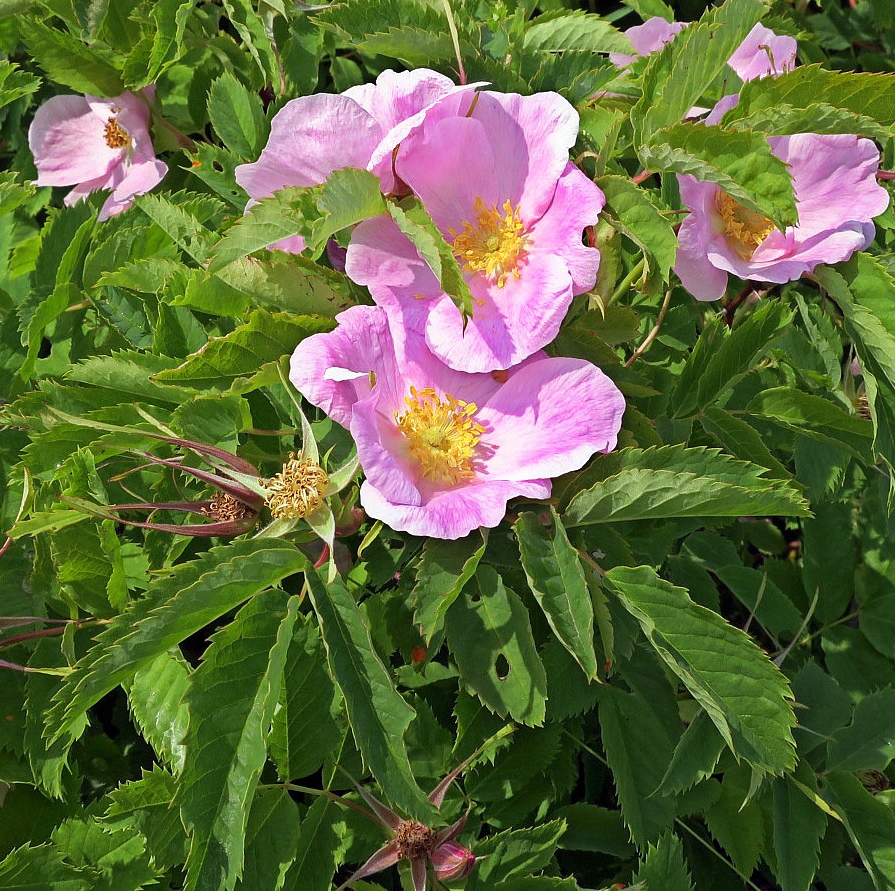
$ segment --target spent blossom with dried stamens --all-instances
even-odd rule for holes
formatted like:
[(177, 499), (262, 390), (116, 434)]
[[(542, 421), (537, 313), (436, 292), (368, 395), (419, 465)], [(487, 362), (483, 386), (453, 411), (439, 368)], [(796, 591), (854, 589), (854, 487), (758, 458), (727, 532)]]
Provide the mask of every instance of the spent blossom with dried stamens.
[[(466, 826), (468, 811), (450, 826), (440, 829), (434, 829), (416, 820), (402, 818), (356, 782), (360, 794), (372, 810), (365, 813), (389, 832), (393, 836), (336, 890), (341, 891), (357, 881), (405, 860), (409, 862), (414, 891), (426, 891), (429, 865), (438, 881), (452, 881), (465, 878), (473, 868), (476, 858), (472, 851), (454, 841)], [(439, 809), (449, 788), (459, 775), (480, 753), (477, 752), (448, 774), (431, 792), (427, 800)]]

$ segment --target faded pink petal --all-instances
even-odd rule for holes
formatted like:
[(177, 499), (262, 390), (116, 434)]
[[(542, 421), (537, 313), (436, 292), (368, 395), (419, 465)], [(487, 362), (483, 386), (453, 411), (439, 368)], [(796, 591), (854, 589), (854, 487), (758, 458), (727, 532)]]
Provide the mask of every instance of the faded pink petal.
[(799, 223), (783, 232), (772, 230), (747, 259), (741, 256), (728, 236), (717, 203), (719, 186), (686, 176), (678, 177), (682, 201), (691, 211), (679, 230), (679, 247), (675, 269), (685, 287), (699, 300), (721, 298), (726, 288), (726, 274), (731, 273), (742, 279), (781, 283), (798, 279), (822, 263), (838, 263), (867, 247), (874, 238), (873, 218), (888, 208), (889, 194), (876, 181), (880, 153), (870, 140), (850, 135), (802, 134), (770, 139), (772, 152), (787, 163), (792, 175)]
[(779, 35), (759, 23), (750, 32), (728, 62), (743, 82), (767, 76), (777, 76), (794, 68), (797, 48), (797, 40), (787, 35)]
[(634, 54), (609, 53), (609, 60), (618, 67), (624, 67), (631, 63), (637, 57), (649, 55), (659, 50), (689, 24), (685, 22), (670, 22), (659, 16), (648, 18), (642, 25), (629, 27), (624, 33), (631, 43), (634, 49)]
[[(57, 96), (50, 99), (36, 111), (29, 133), (29, 142), (38, 172), (37, 185), (74, 185), (64, 200), (68, 206), (98, 190), (112, 190), (99, 215), (98, 220), (105, 220), (129, 207), (134, 196), (150, 191), (167, 173), (167, 166), (155, 157), (148, 129), (149, 111), (146, 102), (128, 91), (119, 96), (108, 99), (86, 96)], [(121, 145), (109, 144), (115, 137), (127, 141)]]

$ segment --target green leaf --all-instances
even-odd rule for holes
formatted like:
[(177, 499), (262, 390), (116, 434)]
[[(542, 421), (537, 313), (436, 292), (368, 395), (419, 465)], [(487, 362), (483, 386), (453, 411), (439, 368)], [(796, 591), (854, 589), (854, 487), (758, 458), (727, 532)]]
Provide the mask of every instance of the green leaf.
[[(135, 200), (135, 206), (157, 225), (190, 257), (199, 264), (205, 263), (214, 240), (214, 236), (187, 204), (189, 193), (179, 193), (180, 201), (172, 200), (174, 196), (169, 197), (156, 194), (139, 195)], [(209, 205), (223, 207), (218, 200), (206, 195), (201, 198)]]
[(34, 847), (28, 845), (11, 852), (4, 860), (0, 861), (0, 885), (6, 891), (86, 891), (93, 888), (96, 879), (91, 871), (75, 867), (65, 861), (59, 849), (53, 845), (46, 844)]
[(178, 60), (185, 50), (184, 37), (186, 27), (194, 8), (188, 0), (159, 0), (148, 9), (152, 22), (151, 33), (137, 43), (129, 55), (123, 73), (130, 89), (142, 88), (156, 82), (160, 76)]
[(558, 842), (567, 827), (563, 820), (554, 820), (536, 827), (502, 832), (491, 836), (475, 845), (476, 865), (465, 886), (465, 891), (488, 891), (499, 883), (516, 876), (527, 875), (545, 867), (552, 858)]
[(829, 744), (826, 770), (831, 771), (850, 772), (869, 769), (884, 771), (895, 756), (895, 689), (888, 687), (870, 694), (856, 703), (851, 723), (837, 732)]
[(682, 123), (657, 131), (648, 145), (639, 150), (641, 161), (649, 169), (693, 175), (696, 179), (715, 183), (738, 202), (770, 219), (780, 228), (797, 224), (798, 220), (791, 180), (787, 165), (773, 154), (767, 139), (763, 134), (751, 131), (728, 131), (716, 126), (692, 123)]
[(824, 797), (841, 817), (850, 838), (872, 878), (877, 891), (891, 891), (895, 886), (895, 811), (866, 791), (858, 778), (850, 774), (833, 773), (826, 776), (825, 781)]
[(266, 741), (279, 695), (285, 661), (300, 601), (296, 595), (289, 598), (281, 591), (269, 590), (255, 596), (226, 627), (215, 633), (198, 669), (194, 672), (186, 699), (191, 719), (184, 743), (187, 755), (177, 796), (183, 821), (192, 839), (186, 866), (186, 891), (206, 891), (233, 887), (242, 870), (246, 828), (251, 803), (266, 756)]
[(310, 254), (317, 254), (331, 235), (363, 220), (383, 213), (386, 209), (378, 178), (370, 172), (352, 168), (344, 168), (334, 172), (322, 185), (311, 187), (286, 187), (261, 200), (232, 226), (216, 246), (208, 272), (217, 272), (229, 263), (283, 239), (299, 234), (305, 237)]
[(187, 840), (178, 809), (171, 806), (177, 787), (177, 779), (157, 766), (152, 772), (143, 771), (141, 779), (123, 784), (108, 795), (109, 806), (102, 822), (113, 829), (120, 826), (134, 826), (146, 837), (156, 863), (165, 869), (183, 863), (186, 857)]
[(661, 50), (650, 57), (643, 75), (643, 96), (634, 107), (631, 116), (638, 144), (649, 142), (655, 132), (682, 120), (720, 73), (727, 69), (727, 62), (754, 25), (758, 23), (765, 10), (764, 4), (755, 0), (730, 0), (720, 7), (709, 10), (695, 23), (686, 28)]
[(137, 669), (128, 692), (128, 701), (132, 714), (144, 737), (152, 746), (158, 757), (176, 774), (180, 773), (185, 759), (185, 751), (182, 741), (189, 722), (189, 710), (183, 698), (189, 687), (189, 670), (183, 658), (176, 653), (164, 653)]
[(689, 790), (699, 782), (712, 775), (724, 749), (724, 739), (705, 711), (700, 710), (678, 742), (666, 772), (660, 783), (659, 790), (667, 794), (675, 794)]
[(267, 365), (271, 370), (268, 383), (279, 381), (274, 365), (284, 356), (291, 355), (297, 343), (311, 334), (332, 329), (332, 324), (328, 319), (310, 316), (296, 316), (290, 313), (268, 313), (265, 309), (254, 310), (245, 323), (222, 337), (209, 339), (205, 346), (177, 367), (159, 372), (153, 377), (163, 383), (174, 383), (200, 390), (219, 390), (244, 393), (243, 386), (251, 386), (252, 379)]
[(667, 832), (661, 836), (654, 847), (651, 843), (648, 847), (645, 860), (641, 865), (634, 880), (635, 883), (644, 883), (647, 888), (661, 889), (661, 891), (693, 891), (693, 882), (688, 872), (680, 839), (672, 832)]
[(780, 301), (765, 301), (758, 309), (732, 331), (728, 329), (721, 318), (715, 318), (704, 329), (686, 364), (670, 397), (669, 404), (672, 417), (684, 417), (712, 406), (721, 394), (732, 387), (757, 364), (784, 329), (792, 323), (793, 312)]
[(762, 770), (775, 774), (791, 768), (795, 762), (792, 728), (796, 722), (789, 702), (792, 695), (785, 677), (748, 636), (722, 619), (717, 613), (694, 604), (683, 589), (674, 587), (660, 578), (649, 567), (617, 567), (608, 572), (603, 580), (619, 598), (622, 604), (637, 620), (656, 652), (704, 708), (734, 754)]
[[(854, 537), (854, 505), (850, 502), (821, 501), (814, 506), (815, 518), (803, 520), (803, 578), (805, 589), (813, 599), (815, 592), (819, 593), (815, 614), (816, 619), (824, 624), (837, 620), (844, 614), (855, 593), (855, 573), (857, 566), (857, 557)], [(865, 613), (862, 609), (861, 622), (865, 622)]]
[(285, 874), (295, 856), (299, 832), (299, 809), (286, 790), (267, 789), (259, 792), (252, 803), (245, 835), (245, 865), (243, 875), (236, 885), (237, 891), (256, 891), (261, 888), (267, 891), (279, 891), (285, 879)]
[(288, 869), (284, 880), (283, 891), (331, 891), (333, 875), (340, 861), (342, 841), (339, 836), (344, 836), (344, 826), (338, 826), (342, 821), (340, 807), (328, 798), (321, 796), (310, 807), (300, 825), (295, 859)]
[(764, 825), (762, 812), (757, 803), (750, 798), (750, 788), (753, 777), (751, 769), (743, 763), (725, 773), (720, 786), (720, 794), (705, 812), (705, 821), (712, 835), (726, 850), (741, 876), (748, 877), (756, 867), (764, 844)]
[(403, 209), (390, 201), (387, 207), (390, 215), (400, 230), (412, 243), (438, 280), (442, 290), (450, 296), (464, 318), (471, 317), (473, 310), (473, 299), (457, 259), (449, 245), (423, 206), (418, 203), (408, 209)]
[[(41, 82), (39, 78), (27, 72), (23, 71), (7, 60), (3, 60), (0, 64), (0, 108), (9, 104), (20, 98), (36, 91), (39, 87)], [(3, 202), (0, 200), (0, 210), (3, 210)]]
[(221, 0), (228, 20), (238, 34), (244, 45), (256, 63), (265, 82), (273, 82), (277, 75), (278, 68), (276, 52), (262, 18), (255, 10), (250, 0)]
[(632, 694), (607, 684), (600, 688), (599, 715), (603, 747), (612, 772), (623, 817), (635, 843), (639, 846), (656, 839), (672, 824), (676, 811), (676, 798), (656, 792), (669, 764), (674, 744), (664, 723), (644, 696)]
[(758, 431), (743, 419), (715, 406), (709, 406), (701, 412), (699, 421), (705, 431), (723, 445), (728, 452), (741, 460), (748, 461), (768, 469), (768, 475), (779, 479), (791, 479), (791, 474), (770, 452)]
[(227, 147), (245, 159), (256, 159), (266, 143), (271, 128), (265, 116), (259, 96), (251, 92), (230, 73), (226, 72), (213, 82), (209, 91), (208, 108), (209, 119), (215, 131)]
[(23, 18), (17, 26), (31, 54), (52, 80), (77, 92), (104, 97), (113, 97), (121, 94), (125, 88), (122, 79), (110, 58), (64, 31), (48, 27), (32, 18)]
[(286, 661), (284, 683), (280, 698), (280, 706), (275, 715), (269, 743), (270, 754), (283, 781), (310, 775), (320, 768), (329, 752), (336, 747), (342, 735), (336, 717), (342, 708), (341, 697), (326, 669), (326, 655), (319, 632), (311, 617), (302, 615), (296, 625)]
[(480, 532), (474, 532), (464, 538), (455, 540), (427, 539), (417, 571), (416, 582), (410, 596), (414, 606), (414, 621), (420, 627), (425, 643), (430, 643), (443, 624), (445, 615), (474, 574), (487, 545)]
[(610, 222), (615, 228), (638, 244), (651, 258), (656, 270), (662, 278), (666, 279), (675, 259), (677, 248), (677, 240), (672, 226), (668, 219), (660, 213), (650, 198), (650, 192), (632, 183), (629, 178), (615, 175), (597, 177), (596, 182), (605, 195)]
[(626, 449), (598, 459), (581, 484), (588, 484), (596, 477), (598, 481), (572, 498), (563, 516), (567, 527), (625, 520), (673, 517), (765, 515), (806, 515), (809, 507), (794, 486), (786, 481), (762, 478), (768, 472), (765, 468), (730, 458), (714, 450), (698, 448), (664, 447), (645, 450)]
[[(774, 778), (772, 789), (773, 829), (774, 850), (777, 862), (774, 871), (782, 891), (809, 891), (820, 860), (820, 843), (827, 826), (827, 816), (815, 803), (811, 801), (789, 776)], [(796, 770), (795, 780), (816, 792), (816, 780), (812, 770), (808, 764), (801, 762)]]
[(516, 593), (505, 586), (502, 579), (492, 567), (480, 564), (475, 575), (475, 585), (466, 588), (447, 613), (445, 623), (448, 639), (464, 685), (478, 696), (491, 711), (529, 725), (539, 725), (544, 721), (546, 701), (546, 676), (536, 648), (527, 611)]
[[(822, 119), (832, 111), (846, 112), (853, 116), (870, 119), (889, 129), (895, 122), (895, 110), (890, 99), (895, 85), (895, 75), (888, 73), (861, 73), (831, 70), (815, 65), (802, 65), (778, 76), (744, 83), (740, 90), (738, 105), (726, 113), (722, 121), (724, 126), (756, 127), (776, 134), (775, 122), (781, 109), (786, 113), (788, 109), (807, 112), (811, 121)], [(857, 132), (836, 130), (816, 129), (812, 126), (809, 132)]]
[[(439, 60), (453, 59), (454, 53), (449, 34), (444, 30), (428, 31), (420, 27), (406, 26), (404, 27), (390, 27), (384, 31), (364, 36), (357, 46), (361, 52), (383, 55), (400, 60), (410, 67), (423, 67)], [(467, 51), (471, 51), (469, 44), (463, 40), (461, 44), (461, 52), (465, 46)]]
[(553, 531), (549, 532), (534, 513), (522, 513), (513, 525), (518, 541), (522, 564), (531, 590), (556, 636), (581, 667), (588, 678), (597, 678), (597, 662), (593, 639), (594, 633), (593, 608), (588, 587), (577, 551), (570, 543), (559, 516), (552, 510)]
[(545, 13), (531, 22), (525, 32), (523, 46), (526, 51), (538, 50), (553, 52), (576, 51), (594, 53), (606, 53), (613, 52), (633, 54), (631, 42), (605, 19), (597, 15), (588, 14), (578, 10)]
[(555, 816), (564, 820), (568, 827), (560, 840), (559, 847), (564, 850), (583, 851), (608, 854), (612, 856), (627, 859), (633, 856), (636, 850), (630, 840), (630, 835), (623, 822), (619, 811), (582, 802), (578, 802), (561, 808), (555, 812)]
[(759, 392), (746, 409), (752, 414), (798, 432), (803, 435), (839, 446), (867, 463), (871, 463), (870, 451), (873, 432), (872, 422), (848, 413), (828, 399), (788, 387), (778, 387)]
[(416, 713), (396, 690), (390, 675), (373, 648), (369, 627), (351, 595), (339, 578), (326, 586), (314, 569), (306, 572), (310, 596), (317, 614), (331, 672), (344, 697), (346, 713), (359, 751), (388, 798), (417, 819), (425, 820), (432, 814), (432, 808), (413, 777), (404, 742), (404, 736)]
[(292, 544), (278, 540), (246, 540), (211, 549), (195, 560), (177, 566), (167, 575), (157, 578), (147, 590), (143, 598), (113, 621), (65, 680), (47, 714), (47, 732), (55, 739), (83, 715), (87, 709), (119, 684), (131, 678), (136, 670), (251, 597), (304, 568), (307, 560)]
[(895, 281), (877, 259), (859, 252), (848, 263), (839, 265), (836, 270), (829, 267), (818, 267), (818, 281), (834, 298), (842, 311), (846, 330), (853, 340), (861, 364), (874, 430), (874, 452), (885, 461), (890, 473), (890, 503), (895, 495), (895, 388), (895, 312), (893, 308), (895, 297)]

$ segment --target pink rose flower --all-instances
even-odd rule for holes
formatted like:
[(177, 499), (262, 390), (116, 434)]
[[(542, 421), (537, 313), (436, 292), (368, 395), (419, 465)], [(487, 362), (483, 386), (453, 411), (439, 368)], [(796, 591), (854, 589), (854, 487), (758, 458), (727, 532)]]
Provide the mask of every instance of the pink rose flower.
[(496, 526), (504, 516), (508, 499), (518, 496), (540, 499), (550, 495), (550, 477), (578, 469), (595, 453), (614, 449), (626, 404), (618, 388), (597, 368), (584, 360), (534, 355), (518, 367), (489, 374), (470, 374), (453, 370), (428, 352), (419, 336), (408, 333), (405, 340), (388, 325), (385, 309), (357, 305), (339, 315), (336, 330), (303, 340), (292, 355), (290, 379), (301, 394), (351, 431), (366, 478), (361, 488), (361, 502), (367, 513), (399, 531), (454, 540), (477, 528)]
[[(65, 205), (72, 205), (96, 190), (112, 190), (97, 218), (102, 221), (129, 208), (134, 196), (145, 193), (157, 185), (167, 172), (167, 165), (156, 158), (148, 130), (150, 114), (148, 103), (129, 91), (108, 100), (91, 96), (68, 95), (52, 97), (37, 110), (29, 131), (29, 143), (39, 175), (36, 184), (42, 186), (76, 186), (64, 198)], [(148, 100), (152, 102), (154, 86), (143, 91)]]
[(431, 118), (403, 142), (394, 163), (398, 177), (416, 194), (454, 251), (474, 300), (472, 315), (466, 322), (409, 241), (387, 215), (362, 222), (351, 236), (345, 270), (353, 280), (368, 287), (376, 303), (388, 308), (394, 324), (423, 335), (430, 350), (452, 368), (473, 373), (510, 368), (554, 339), (574, 296), (595, 286), (600, 251), (582, 244), (583, 229), (596, 223), (605, 201), (602, 191), (569, 161), (569, 151), (577, 136), (578, 116), (573, 107), (556, 93), (528, 96), (482, 92), (468, 116)]
[[(397, 73), (390, 70), (382, 72), (375, 83), (353, 87), (341, 94), (317, 94), (291, 100), (272, 118), (269, 140), (257, 162), (236, 166), (236, 180), (251, 197), (248, 207), (286, 186), (312, 186), (322, 184), (334, 170), (349, 167), (368, 169), (379, 175), (384, 193), (402, 191), (392, 172), (392, 151), (429, 114), (458, 114), (464, 100), (479, 84), (457, 86), (448, 78), (427, 68)], [(304, 238), (297, 235), (276, 243), (275, 248), (297, 253), (305, 248)]]
[(691, 176), (678, 177), (682, 201), (692, 211), (681, 225), (675, 270), (685, 288), (698, 300), (715, 300), (725, 293), (729, 272), (742, 279), (779, 283), (796, 280), (822, 263), (836, 263), (848, 259), (854, 252), (866, 248), (876, 234), (872, 219), (888, 208), (889, 194), (875, 181), (881, 155), (872, 141), (852, 135), (802, 134), (769, 139), (773, 153), (788, 165), (793, 181), (799, 222), (781, 232), (766, 218), (744, 207), (713, 183), (699, 181)]

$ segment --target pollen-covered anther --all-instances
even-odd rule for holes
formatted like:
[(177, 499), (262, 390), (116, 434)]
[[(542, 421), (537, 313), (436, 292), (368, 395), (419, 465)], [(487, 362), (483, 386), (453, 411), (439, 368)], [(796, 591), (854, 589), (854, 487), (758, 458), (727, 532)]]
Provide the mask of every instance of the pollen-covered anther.
[(281, 471), (272, 478), (261, 481), (267, 493), (265, 501), (275, 519), (301, 519), (318, 508), (323, 502), (325, 490), (329, 482), (327, 474), (316, 462), (291, 454)]
[(202, 509), (202, 513), (222, 522), (230, 522), (244, 519), (248, 513), (248, 507), (228, 493), (219, 492), (212, 495), (208, 507)]
[(399, 858), (412, 860), (426, 858), (435, 847), (435, 834), (432, 829), (414, 820), (404, 820), (397, 827), (395, 831), (395, 839), (396, 847)]
[(715, 203), (723, 224), (723, 233), (731, 246), (742, 259), (750, 260), (758, 247), (775, 227), (772, 221), (760, 214), (745, 207), (724, 191), (718, 191)]
[(448, 230), (453, 237), (452, 252), (467, 270), (475, 273), (482, 272), (500, 287), (504, 287), (508, 276), (520, 277), (520, 268), (524, 260), (527, 242), (526, 228), (521, 219), (519, 209), (514, 207), (508, 199), (499, 210), (496, 205), (486, 206), (482, 198), (477, 196), (474, 207), (476, 223), (464, 222), (462, 232)]
[(127, 130), (122, 127), (115, 116), (111, 116), (105, 125), (104, 130), (104, 138), (107, 145), (111, 148), (115, 149), (127, 147), (131, 142), (131, 137)]
[(424, 478), (436, 485), (452, 486), (474, 476), (474, 461), (479, 440), (486, 427), (474, 421), (477, 405), (457, 400), (447, 393), (440, 398), (432, 387), (419, 390), (411, 386), (409, 396), (405, 397), (406, 411), (395, 415), (398, 429), (405, 435), (410, 456), (418, 465)]

